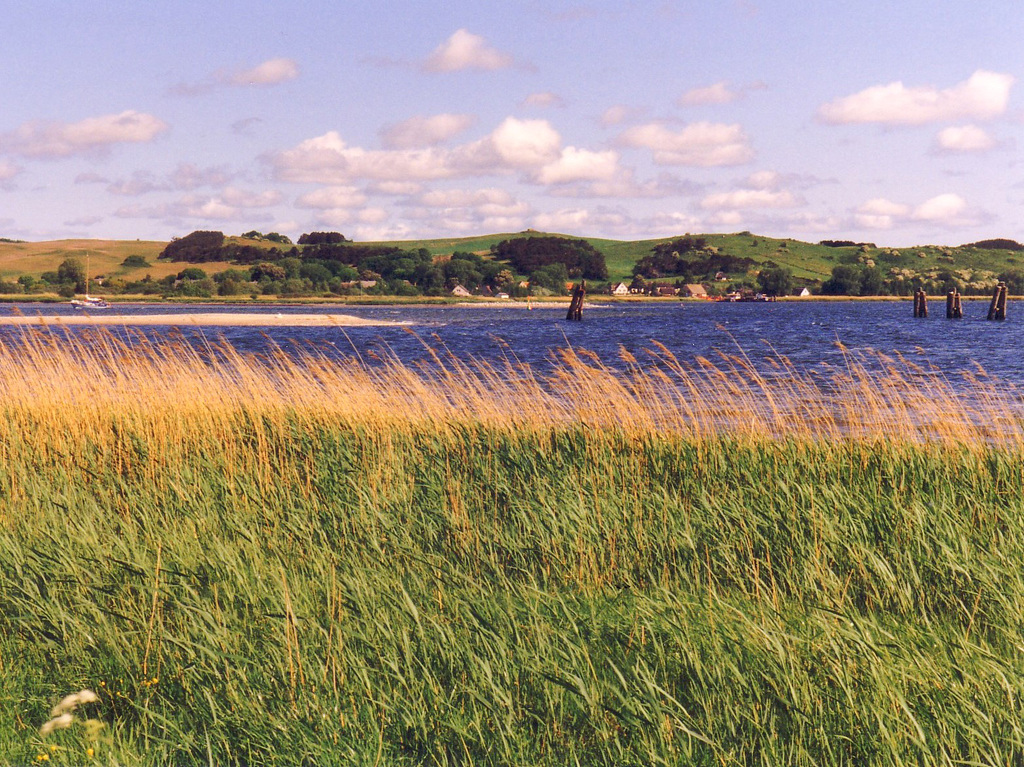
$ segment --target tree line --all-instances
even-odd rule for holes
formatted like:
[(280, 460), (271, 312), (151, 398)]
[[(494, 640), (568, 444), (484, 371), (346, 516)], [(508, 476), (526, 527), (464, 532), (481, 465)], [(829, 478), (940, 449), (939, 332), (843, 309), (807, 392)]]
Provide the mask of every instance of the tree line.
[[(447, 295), (458, 285), (471, 292), (483, 290), (513, 294), (565, 294), (568, 281), (581, 278), (596, 280), (608, 279), (604, 255), (585, 240), (549, 236), (510, 238), (492, 246), (489, 259), (475, 253), (459, 252), (437, 258), (425, 249), (404, 249), (394, 246), (368, 245), (353, 242), (339, 232), (305, 232), (291, 248), (257, 246), (230, 242), (220, 231), (196, 231), (169, 242), (158, 258), (189, 263), (228, 262), (249, 268), (243, 275), (237, 268), (228, 285), (221, 279), (217, 291), (229, 295), (235, 290), (284, 295), (326, 293), (366, 292), (396, 295)], [(254, 239), (272, 239), (255, 232), (245, 234)], [(181, 288), (181, 279), (176, 279), (175, 286)]]

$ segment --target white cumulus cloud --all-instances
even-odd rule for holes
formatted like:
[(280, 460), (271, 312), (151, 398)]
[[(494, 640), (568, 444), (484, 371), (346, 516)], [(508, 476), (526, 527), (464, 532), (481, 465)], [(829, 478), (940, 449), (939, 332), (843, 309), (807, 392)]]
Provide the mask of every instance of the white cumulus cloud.
[(781, 208), (795, 207), (801, 203), (789, 190), (775, 190), (763, 189), (741, 189), (708, 195), (700, 203), (701, 207), (708, 210), (727, 210)]
[(635, 111), (623, 105), (615, 105), (605, 110), (600, 119), (601, 125), (608, 127), (622, 124), (628, 120)]
[(652, 150), (654, 162), (663, 165), (678, 165), (698, 167), (711, 167), (743, 164), (753, 159), (754, 155), (747, 136), (739, 125), (704, 122), (696, 122), (677, 130), (672, 130), (662, 123), (650, 123), (627, 129), (618, 138), (620, 145)]
[(388, 219), (391, 215), (387, 211), (381, 208), (373, 207), (360, 209), (356, 215), (357, 221), (366, 224), (379, 224)]
[(118, 180), (108, 185), (107, 191), (112, 194), (124, 196), (138, 196), (152, 192), (166, 189), (167, 187), (151, 173), (146, 171), (135, 171), (131, 178)]
[(943, 223), (957, 221), (962, 217), (967, 208), (967, 203), (962, 197), (953, 193), (947, 193), (933, 197), (917, 206), (912, 213), (912, 218), (916, 220)]
[(431, 116), (416, 116), (396, 124), (385, 126), (380, 133), (383, 145), (390, 149), (404, 149), (421, 148), (439, 145), (467, 130), (476, 121), (472, 115), (445, 113)]
[(319, 189), (299, 197), (296, 203), (299, 207), (323, 209), (345, 209), (358, 207), (364, 205), (367, 199), (366, 195), (353, 186), (333, 186)]
[(229, 187), (214, 195), (202, 195), (188, 194), (176, 200), (148, 206), (134, 205), (122, 207), (113, 212), (116, 217), (133, 219), (133, 218), (156, 219), (178, 222), (184, 219), (197, 219), (215, 221), (236, 221), (249, 222), (268, 220), (264, 213), (253, 213), (272, 206), (281, 201), (281, 194), (275, 190), (256, 192), (233, 187)]
[(387, 196), (409, 196), (417, 194), (422, 191), (422, 184), (417, 182), (401, 181), (380, 181), (372, 183), (368, 187), (368, 191), (373, 194)]
[(21, 172), (22, 168), (7, 160), (0, 160), (0, 183), (7, 181), (13, 178)]
[(509, 117), (491, 135), (487, 141), (502, 163), (514, 168), (534, 167), (551, 161), (558, 156), (561, 140), (556, 130), (545, 120), (521, 120)]
[(27, 157), (40, 158), (62, 158), (74, 155), (105, 150), (116, 144), (149, 142), (168, 129), (168, 125), (154, 115), (128, 110), (121, 113), (88, 118), (74, 123), (40, 121), (25, 123), (13, 131), (0, 135), (0, 149)]
[(282, 196), (278, 190), (270, 190), (258, 192), (232, 187), (228, 187), (221, 191), (221, 198), (225, 204), (237, 208), (264, 208), (274, 206), (281, 202)]
[(221, 187), (230, 182), (237, 174), (222, 166), (200, 168), (190, 163), (180, 163), (169, 177), (170, 184), (175, 188), (183, 190), (190, 190), (202, 187)]
[(320, 136), (305, 140), (295, 147), (270, 157), (276, 179), (288, 181), (344, 185), (356, 179), (403, 182), (444, 178), (452, 174), (445, 152), (435, 149), (409, 150), (372, 150), (348, 146), (338, 132), (331, 131)]
[(737, 100), (740, 94), (725, 81), (721, 81), (709, 86), (689, 90), (680, 96), (677, 102), (680, 106), (692, 106), (726, 104)]
[(621, 211), (606, 209), (592, 210), (588, 208), (572, 208), (538, 214), (533, 220), (534, 228), (543, 231), (565, 233), (577, 233), (599, 231), (623, 231), (632, 223), (629, 216)]
[(533, 93), (526, 97), (522, 103), (526, 106), (542, 108), (548, 108), (553, 107), (560, 108), (565, 106), (565, 100), (560, 96), (551, 92), (539, 92)]
[(516, 205), (516, 201), (508, 191), (500, 188), (484, 188), (475, 190), (453, 189), (433, 190), (423, 193), (417, 198), (417, 202), (421, 205), (432, 208), (476, 207), (493, 205), (506, 207)]
[(522, 229), (525, 225), (525, 217), (530, 211), (530, 206), (516, 199), (506, 190), (499, 188), (453, 189), (431, 190), (419, 196), (407, 213), (408, 218), (425, 222), (453, 231), (467, 232), (484, 228), (495, 231), (507, 231), (511, 229)]
[(863, 228), (884, 230), (891, 229), (898, 222), (906, 219), (910, 212), (910, 206), (883, 198), (874, 198), (859, 206), (854, 217), (857, 224)]
[(593, 151), (569, 146), (563, 149), (558, 159), (542, 167), (536, 175), (537, 182), (544, 185), (559, 184), (577, 181), (605, 181), (613, 179), (619, 172), (618, 153), (612, 150), (602, 151)]
[(769, 170), (755, 172), (748, 177), (746, 181), (746, 185), (751, 188), (764, 190), (777, 188), (782, 182), (782, 177), (778, 172)]
[(967, 227), (975, 226), (991, 219), (990, 215), (981, 210), (971, 207), (963, 197), (954, 193), (945, 193), (934, 196), (915, 206), (879, 198), (869, 200), (857, 208), (854, 217), (855, 223), (864, 228), (885, 230), (910, 222), (919, 222), (945, 228)]
[(277, 180), (323, 184), (342, 188), (359, 181), (372, 181), (375, 193), (402, 196), (416, 193), (418, 183), (447, 179), (518, 174), (523, 182), (544, 185), (559, 185), (579, 181), (610, 181), (620, 174), (618, 153), (613, 150), (599, 151), (576, 147), (563, 147), (559, 132), (546, 120), (528, 120), (508, 117), (489, 134), (478, 140), (448, 148), (439, 147), (372, 150), (348, 145), (337, 132), (332, 132), (304, 141), (292, 149), (266, 157)]
[[(173, 95), (182, 96), (200, 96), (225, 87), (274, 86), (294, 79), (299, 76), (299, 66), (293, 59), (279, 57), (267, 60), (251, 68), (235, 70), (221, 69), (198, 82), (190, 83), (180, 83), (170, 88), (169, 92)], [(249, 118), (233, 123), (233, 130), (240, 133), (255, 122), (260, 122), (260, 118)]]
[(238, 86), (259, 85), (275, 85), (297, 78), (299, 73), (299, 67), (294, 60), (286, 58), (274, 58), (263, 62), (255, 67), (233, 73), (226, 79), (230, 84)]
[(945, 89), (939, 89), (933, 86), (907, 87), (900, 81), (871, 87), (852, 95), (838, 99), (822, 106), (818, 112), (819, 117), (828, 124), (875, 123), (891, 125), (917, 125), (935, 122), (966, 119), (987, 119), (1004, 114), (1015, 79), (1012, 75), (978, 70), (966, 81)]
[(949, 152), (982, 152), (996, 147), (996, 142), (992, 136), (983, 129), (973, 125), (947, 127), (939, 132), (936, 140), (938, 149)]
[(429, 56), (422, 67), (428, 72), (451, 72), (470, 69), (487, 70), (495, 70), (509, 67), (512, 63), (512, 57), (490, 46), (483, 37), (472, 33), (465, 29), (459, 29), (454, 33)]

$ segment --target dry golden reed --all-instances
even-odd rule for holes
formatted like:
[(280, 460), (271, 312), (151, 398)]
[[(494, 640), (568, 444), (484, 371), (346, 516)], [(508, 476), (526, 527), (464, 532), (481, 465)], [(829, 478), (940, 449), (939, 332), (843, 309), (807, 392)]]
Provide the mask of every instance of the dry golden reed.
[(914, 443), (1000, 444), (1011, 449), (1024, 446), (1024, 431), (1018, 392), (978, 372), (956, 382), (900, 356), (847, 353), (843, 367), (802, 370), (781, 354), (757, 366), (743, 353), (681, 361), (665, 346), (656, 343), (639, 358), (624, 350), (610, 363), (585, 350), (566, 348), (557, 351), (550, 367), (538, 371), (506, 353), (500, 362), (461, 359), (427, 342), (430, 362), (413, 367), (394, 357), (367, 362), (356, 356), (341, 359), (310, 347), (285, 348), (271, 344), (266, 354), (243, 353), (225, 342), (172, 334), (154, 338), (135, 332), (121, 337), (104, 330), (77, 335), (63, 329), (32, 330), (0, 342), (0, 405), (9, 421), (55, 440), (108, 431), (111, 418), (148, 436), (156, 443), (187, 445), (193, 438), (216, 439), (232, 432), (239, 416), (256, 419), (305, 418), (311, 422), (350, 423), (371, 429), (439, 427), (470, 422), (501, 429), (547, 430), (579, 425), (637, 435), (655, 431), (695, 440), (721, 437), (756, 440), (891, 440)]

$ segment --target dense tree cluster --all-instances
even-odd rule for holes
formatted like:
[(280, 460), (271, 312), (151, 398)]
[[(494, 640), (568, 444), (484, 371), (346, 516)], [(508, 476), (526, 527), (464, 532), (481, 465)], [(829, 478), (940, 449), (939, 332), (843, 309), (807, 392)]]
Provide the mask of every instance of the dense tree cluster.
[(683, 237), (653, 246), (651, 255), (641, 258), (633, 268), (633, 276), (648, 279), (655, 279), (671, 276), (681, 276), (684, 282), (700, 281), (713, 279), (718, 272), (745, 272), (759, 264), (754, 259), (738, 257), (721, 253), (709, 248), (704, 238)]
[(342, 233), (334, 232), (312, 232), (302, 234), (297, 242), (301, 245), (315, 245), (336, 244), (343, 243), (348, 241)]
[[(252, 245), (244, 245), (227, 242), (223, 233), (218, 231), (196, 231), (186, 236), (173, 239), (164, 249), (158, 257), (159, 259), (192, 263), (217, 262), (233, 262), (241, 264), (254, 264), (267, 259), (273, 260), (289, 256), (298, 256), (298, 250), (293, 246), (287, 253), (275, 248), (269, 249)], [(290, 240), (282, 235), (276, 235), (280, 239), (272, 240), (270, 236), (249, 237), (259, 232), (250, 232), (243, 236), (252, 239), (262, 239), (290, 245)]]
[(251, 230), (242, 234), (241, 237), (248, 239), (252, 239), (262, 241), (266, 241), (284, 245), (291, 245), (292, 241), (286, 236), (276, 232), (272, 232), (265, 234), (255, 230)]
[(762, 292), (770, 296), (787, 296), (793, 291), (793, 273), (788, 269), (781, 267), (770, 267), (761, 270), (758, 274), (757, 279), (758, 286)]
[(973, 243), (969, 246), (980, 249), (996, 249), (1016, 251), (1024, 251), (1024, 245), (1012, 239), (998, 238), (992, 239), (984, 240)]
[(998, 275), (997, 280), (1005, 283), (1007, 287), (1008, 291), (1011, 295), (1024, 295), (1024, 273), (1017, 269), (1013, 269), (1002, 272)]
[(225, 240), (225, 235), (219, 231), (205, 231), (199, 230), (180, 238), (173, 238), (164, 249), (158, 258), (166, 260), (191, 262), (190, 263), (221, 260), (221, 253)]
[[(207, 290), (207, 294), (233, 295), (246, 293), (283, 295), (342, 294), (349, 292), (368, 292), (403, 295), (444, 295), (460, 284), (471, 292), (484, 287), (495, 290), (515, 290), (515, 274), (498, 261), (470, 253), (455, 253), (451, 257), (435, 259), (427, 249), (405, 250), (392, 246), (361, 245), (351, 242), (338, 232), (312, 232), (299, 237), (300, 248), (286, 250), (228, 243), (221, 232), (194, 232), (172, 242), (159, 257), (194, 263), (217, 261), (234, 263), (245, 268), (229, 270), (204, 281), (188, 270), (160, 283), (164, 292)], [(252, 239), (270, 239), (254, 231), (243, 236)], [(541, 275), (540, 283), (555, 284), (551, 275)], [(565, 277), (565, 266), (557, 276)], [(557, 290), (564, 291), (564, 283)]]
[(656, 244), (652, 249), (654, 255), (662, 257), (675, 255), (677, 257), (696, 251), (703, 251), (707, 249), (708, 245), (706, 239), (701, 237), (687, 237), (677, 238), (668, 242), (660, 243)]
[(818, 244), (822, 246), (835, 248), (844, 247), (868, 247), (873, 249), (877, 246), (873, 243), (856, 242), (849, 240), (821, 240)]
[(825, 295), (867, 296), (883, 294), (884, 280), (881, 270), (876, 267), (861, 266), (853, 264), (839, 264), (833, 268), (831, 276), (822, 283), (821, 293)]
[(491, 253), (495, 258), (508, 261), (518, 272), (531, 275), (545, 268), (560, 264), (565, 267), (568, 278), (580, 278), (598, 280), (607, 279), (608, 275), (604, 255), (585, 240), (551, 236), (531, 236), (505, 240), (492, 246)]

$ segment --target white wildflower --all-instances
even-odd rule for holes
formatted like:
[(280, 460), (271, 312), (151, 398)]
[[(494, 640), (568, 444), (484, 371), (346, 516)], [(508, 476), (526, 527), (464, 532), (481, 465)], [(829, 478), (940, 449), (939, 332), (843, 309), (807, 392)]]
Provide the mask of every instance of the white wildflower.
[(71, 726), (74, 720), (73, 715), (69, 713), (65, 713), (51, 719), (40, 728), (40, 735), (44, 737), (54, 730), (61, 729), (65, 729)]
[(67, 712), (73, 711), (79, 705), (95, 702), (99, 699), (96, 693), (88, 689), (84, 689), (79, 692), (67, 695), (51, 710), (51, 717), (58, 717)]

